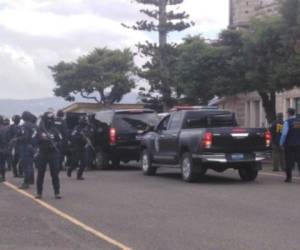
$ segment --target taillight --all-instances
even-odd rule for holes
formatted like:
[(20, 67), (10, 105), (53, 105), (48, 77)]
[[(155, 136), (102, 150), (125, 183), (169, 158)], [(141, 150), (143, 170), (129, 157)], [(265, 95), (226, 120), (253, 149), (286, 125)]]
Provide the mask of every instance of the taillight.
[(110, 128), (109, 137), (110, 135), (110, 145), (115, 145), (116, 144), (117, 136), (116, 138), (117, 133), (115, 128)]
[(210, 132), (206, 132), (203, 137), (202, 142), (202, 147), (205, 149), (210, 149), (212, 145), (213, 139), (213, 134)]
[(271, 133), (268, 129), (265, 133), (265, 138), (266, 146), (269, 147), (270, 147), (272, 139), (272, 137)]

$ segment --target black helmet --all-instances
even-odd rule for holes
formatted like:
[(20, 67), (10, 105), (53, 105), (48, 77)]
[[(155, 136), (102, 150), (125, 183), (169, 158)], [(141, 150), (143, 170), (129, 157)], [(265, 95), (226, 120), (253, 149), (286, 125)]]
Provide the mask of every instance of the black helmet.
[(21, 116), (17, 115), (15, 115), (12, 117), (12, 121), (16, 124), (19, 124), (21, 119)]
[(28, 111), (24, 111), (21, 116), (22, 120), (28, 122), (29, 122), (32, 117), (31, 118), (31, 113)]
[(56, 116), (57, 114), (57, 117), (63, 118), (64, 116), (64, 112), (62, 110), (58, 110)]
[(78, 121), (79, 125), (84, 126), (87, 124), (87, 117), (85, 116), (80, 116), (79, 120)]
[(30, 116), (29, 121), (34, 124), (36, 124), (38, 119), (37, 118), (34, 114), (30, 113)]
[(54, 114), (51, 112), (45, 112), (42, 117), (42, 121), (46, 127), (48, 127), (54, 125)]

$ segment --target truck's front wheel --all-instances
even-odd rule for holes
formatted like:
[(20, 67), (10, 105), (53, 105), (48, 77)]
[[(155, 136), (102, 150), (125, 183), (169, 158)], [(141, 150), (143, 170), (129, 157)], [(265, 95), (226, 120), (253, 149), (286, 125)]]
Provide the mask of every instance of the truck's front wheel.
[(256, 168), (252, 166), (250, 167), (241, 168), (237, 171), (239, 171), (240, 178), (244, 181), (249, 182), (253, 181), (257, 178), (258, 172), (257, 168)]
[(192, 182), (196, 181), (196, 180), (198, 176), (196, 170), (195, 172), (195, 167), (193, 162), (191, 154), (188, 152), (187, 152), (183, 154), (181, 160), (181, 173), (183, 181), (188, 182)]
[(141, 165), (141, 167), (144, 175), (149, 175), (147, 176), (155, 175), (157, 168), (155, 167), (153, 167), (151, 158), (147, 150), (145, 148), (142, 152), (141, 157), (141, 161), (140, 159)]

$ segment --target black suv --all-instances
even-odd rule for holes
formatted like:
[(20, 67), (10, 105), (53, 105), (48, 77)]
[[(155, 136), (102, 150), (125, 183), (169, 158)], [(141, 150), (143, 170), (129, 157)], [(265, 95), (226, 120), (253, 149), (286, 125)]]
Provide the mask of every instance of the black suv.
[(114, 167), (118, 167), (121, 161), (126, 163), (132, 160), (139, 161), (140, 155), (140, 142), (144, 134), (155, 127), (159, 121), (159, 117), (155, 111), (148, 109), (129, 109), (127, 110), (105, 110), (96, 113), (95, 117), (98, 122), (96, 145), (96, 167), (99, 169), (104, 169), (108, 167), (110, 162)]

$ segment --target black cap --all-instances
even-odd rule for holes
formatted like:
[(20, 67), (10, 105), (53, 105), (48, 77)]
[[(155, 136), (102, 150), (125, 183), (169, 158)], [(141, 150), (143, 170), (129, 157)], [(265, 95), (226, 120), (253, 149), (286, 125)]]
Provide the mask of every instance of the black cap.
[(290, 116), (294, 116), (295, 114), (296, 113), (294, 108), (288, 108), (287, 112)]

